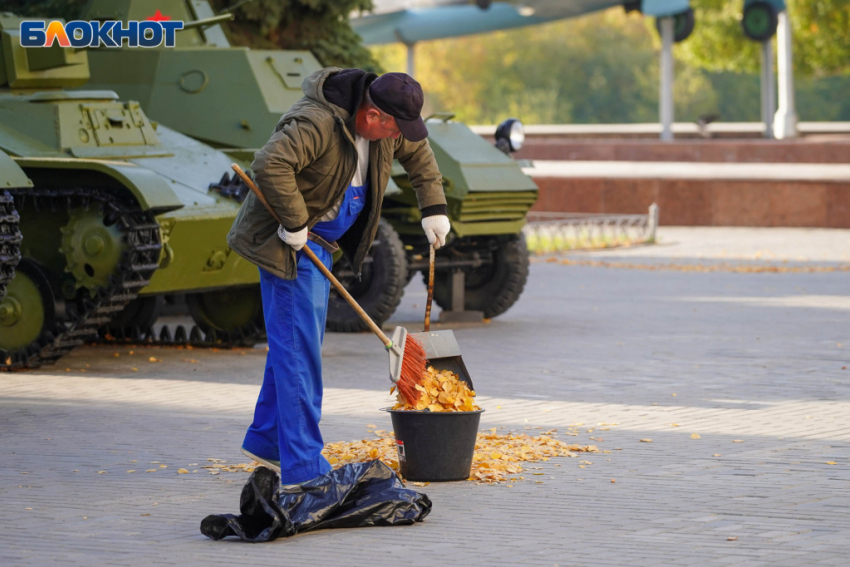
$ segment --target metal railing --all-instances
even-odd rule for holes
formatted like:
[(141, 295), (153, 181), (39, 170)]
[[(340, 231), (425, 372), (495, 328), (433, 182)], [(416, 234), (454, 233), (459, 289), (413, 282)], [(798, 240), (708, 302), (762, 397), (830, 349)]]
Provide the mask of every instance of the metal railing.
[(623, 215), (580, 213), (530, 212), (527, 216), (527, 223), (523, 230), (529, 250), (534, 253), (541, 254), (574, 250), (607, 248), (655, 242), (660, 208), (654, 203), (650, 206), (647, 215)]

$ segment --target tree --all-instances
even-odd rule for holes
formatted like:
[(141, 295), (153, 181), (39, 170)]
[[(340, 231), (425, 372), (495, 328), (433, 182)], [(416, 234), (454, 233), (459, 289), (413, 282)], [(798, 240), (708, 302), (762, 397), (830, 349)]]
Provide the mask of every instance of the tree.
[[(372, 9), (372, 0), (252, 0), (241, 4), (234, 10), (236, 17), (235, 21), (224, 25), (225, 31), (232, 43), (257, 48), (310, 50), (324, 66), (357, 67), (377, 72), (381, 69), (369, 50), (361, 45), (361, 38), (352, 30), (347, 16), (353, 11), (368, 11)], [(27, 17), (52, 17), (73, 20), (80, 14), (88, 0), (0, 0), (0, 12), (10, 12)], [(212, 0), (211, 5), (217, 13), (236, 5), (238, 0)]]
[[(235, 21), (225, 26), (227, 35), (233, 44), (257, 48), (310, 50), (324, 66), (357, 67), (377, 72), (381, 69), (369, 50), (361, 45), (361, 38), (352, 30), (347, 16), (353, 11), (367, 11), (372, 9), (372, 0), (254, 0), (239, 5), (234, 11), (236, 16)], [(211, 0), (214, 8), (218, 13), (234, 4), (234, 0)]]
[[(846, 0), (786, 0), (792, 28), (794, 64), (795, 73), (801, 76), (823, 75), (850, 72), (850, 3)], [(677, 47), (677, 54), (683, 61), (700, 68), (712, 71), (758, 72), (760, 63), (758, 43), (744, 37), (740, 23), (744, 0), (690, 0), (696, 14), (696, 27), (691, 37)]]
[[(658, 55), (651, 36), (640, 15), (617, 8), (585, 17), (489, 34), (421, 43), (417, 47), (417, 77), (423, 85), (432, 109), (455, 112), (459, 120), (477, 124), (497, 123), (509, 116), (517, 116), (527, 123), (599, 123), (650, 122), (658, 120)], [(679, 64), (676, 75), (676, 109), (678, 118), (696, 120), (699, 115), (716, 111), (717, 96), (703, 72)], [(404, 70), (403, 47), (383, 46), (372, 50), (388, 70)]]
[(10, 12), (16, 15), (24, 17), (41, 18), (61, 18), (67, 21), (76, 19), (87, 2), (87, 0), (0, 0), (0, 12)]

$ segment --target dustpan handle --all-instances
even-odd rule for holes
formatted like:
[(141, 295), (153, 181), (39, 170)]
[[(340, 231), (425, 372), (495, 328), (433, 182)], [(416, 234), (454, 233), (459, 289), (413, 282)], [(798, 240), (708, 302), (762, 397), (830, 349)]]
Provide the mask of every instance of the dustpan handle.
[(435, 272), (435, 249), (432, 244), (429, 248), (429, 274), (427, 296), (425, 315), (423, 330), (425, 333), (430, 331), (431, 312), (433, 295)]
[[(337, 291), (348, 303), (352, 308), (378, 337), (388, 349), (393, 344), (391, 340), (369, 316), (324, 264), (306, 244), (301, 250), (307, 255), (307, 256), (333, 285)], [(282, 224), (277, 214), (254, 183), (237, 164), (233, 163), (232, 168), (236, 173), (267, 209), (278, 223)]]

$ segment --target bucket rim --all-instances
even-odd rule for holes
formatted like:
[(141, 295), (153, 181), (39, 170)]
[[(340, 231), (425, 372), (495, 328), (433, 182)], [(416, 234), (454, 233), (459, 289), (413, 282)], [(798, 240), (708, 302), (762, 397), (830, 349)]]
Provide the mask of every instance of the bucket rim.
[(482, 409), (470, 411), (463, 411), (427, 412), (423, 410), (397, 410), (390, 407), (380, 408), (380, 411), (384, 411), (390, 413), (426, 415), (462, 415), (479, 414), (485, 412), (486, 410), (482, 408)]

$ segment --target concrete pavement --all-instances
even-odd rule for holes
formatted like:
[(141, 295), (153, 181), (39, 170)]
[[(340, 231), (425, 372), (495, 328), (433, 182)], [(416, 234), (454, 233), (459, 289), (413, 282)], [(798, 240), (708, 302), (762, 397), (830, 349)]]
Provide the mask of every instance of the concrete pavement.
[[(561, 428), (561, 439), (611, 451), (577, 459), (556, 459), (536, 464), (544, 474), (506, 485), (434, 484), (421, 488), (434, 500), (433, 514), (417, 526), (316, 532), (264, 545), (209, 541), (197, 531), (201, 518), (210, 513), (236, 513), (245, 473), (208, 474), (207, 459), (245, 462), (237, 450), (251, 417), (265, 356), (263, 348), (230, 351), (87, 347), (40, 371), (0, 375), (0, 565), (195, 565), (212, 563), (382, 565), (609, 565), (798, 566), (846, 564), (850, 534), (850, 334), (848, 273), (708, 273), (580, 267), (537, 261), (519, 304), (489, 324), (455, 331), (485, 410), (481, 426), (536, 433), (536, 427)], [(324, 347), (326, 392), (323, 431), (327, 441), (367, 438), (367, 423), (390, 430), (389, 418), (377, 409), (388, 404), (385, 354), (371, 335), (329, 334)], [(714, 229), (712, 246), (699, 233), (661, 228), (661, 246), (594, 252), (592, 258), (637, 262), (696, 262), (728, 258), (763, 261), (750, 255), (795, 241), (794, 261), (839, 264), (847, 250), (800, 234), (753, 231), (744, 246), (734, 232)], [(397, 321), (419, 320), (425, 296), (420, 281), (409, 285)], [(829, 242), (850, 242), (847, 231), (831, 231)], [(564, 437), (565, 426), (582, 422), (578, 437)], [(181, 466), (198, 473), (176, 474)]]

